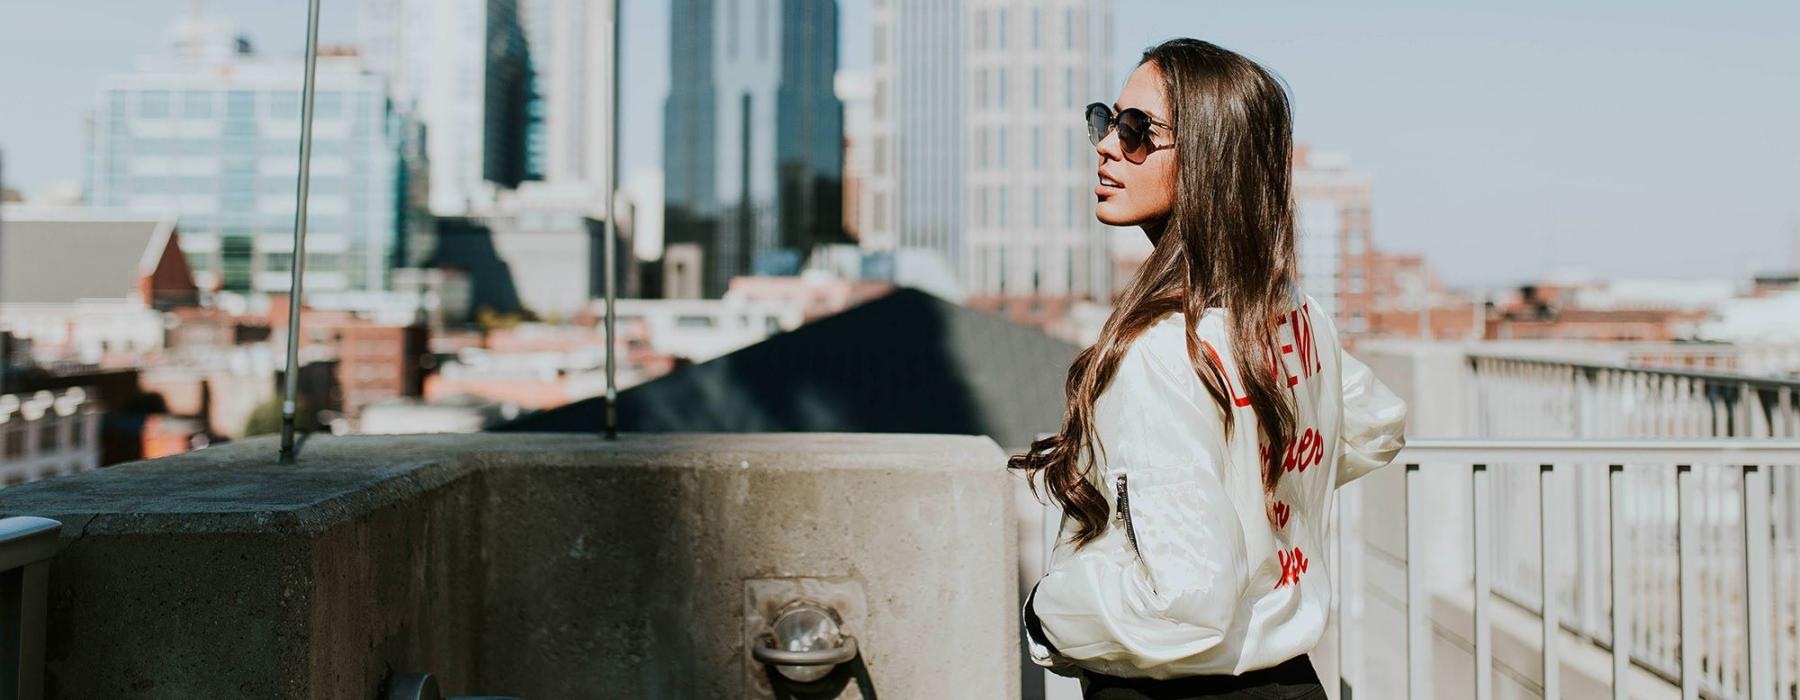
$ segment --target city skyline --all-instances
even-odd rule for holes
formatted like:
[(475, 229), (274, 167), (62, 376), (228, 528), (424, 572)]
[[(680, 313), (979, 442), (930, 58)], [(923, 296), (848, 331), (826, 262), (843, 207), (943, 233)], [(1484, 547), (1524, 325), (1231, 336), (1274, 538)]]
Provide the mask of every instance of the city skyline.
[[(1321, 150), (1347, 153), (1374, 181), (1374, 240), (1385, 249), (1422, 251), (1453, 285), (1490, 285), (1523, 281), (1579, 264), (1602, 276), (1740, 277), (1753, 266), (1784, 263), (1792, 257), (1792, 220), (1800, 211), (1800, 133), (1782, 126), (1800, 121), (1800, 94), (1770, 87), (1796, 84), (1800, 50), (1781, 38), (1800, 18), (1800, 9), (1759, 2), (1724, 9), (1606, 4), (1575, 8), (1535, 6), (1473, 14), (1402, 2), (1355, 9), (1320, 7), (1304, 13), (1138, 1), (1116, 10), (1112, 74), (1121, 81), (1141, 49), (1178, 27), (1264, 61), (1289, 82), (1295, 94), (1297, 139)], [(0, 39), (10, 46), (60, 59), (30, 73), (14, 70), (0, 78), (0, 90), (37, 97), (43, 108), (0, 114), (0, 147), (6, 148), (8, 184), (35, 195), (80, 175), (81, 120), (95, 108), (98, 76), (124, 70), (163, 42), (163, 30), (190, 6), (174, 0), (106, 9), (107, 22), (97, 22), (95, 3), (38, 7), (15, 3), (1, 6)], [(624, 133), (644, 136), (625, 140), (621, 177), (628, 182), (659, 165), (660, 116), (654, 108), (667, 93), (667, 15), (657, 3), (627, 3)], [(220, 6), (268, 53), (293, 52), (299, 43), (305, 8), (270, 1)], [(860, 0), (841, 2), (843, 71), (866, 76), (870, 63), (869, 6)], [(323, 42), (348, 45), (355, 38), (355, 7), (347, 5), (321, 23)], [(1670, 99), (1670, 85), (1707, 85), (1711, 99)], [(1702, 237), (1713, 245), (1676, 247)]]

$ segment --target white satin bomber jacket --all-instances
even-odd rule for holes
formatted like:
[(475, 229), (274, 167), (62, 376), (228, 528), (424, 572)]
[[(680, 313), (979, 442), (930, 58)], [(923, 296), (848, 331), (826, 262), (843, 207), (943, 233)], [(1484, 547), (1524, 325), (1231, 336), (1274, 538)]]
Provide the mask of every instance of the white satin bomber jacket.
[(1297, 406), (1295, 434), (1281, 457), (1284, 471), (1271, 503), (1260, 482), (1258, 425), (1230, 347), (1225, 309), (1209, 309), (1196, 325), (1202, 353), (1214, 354), (1226, 369), (1235, 410), (1232, 434), (1227, 438), (1217, 405), (1190, 366), (1179, 312), (1159, 319), (1129, 346), (1109, 386), (1095, 402), (1095, 426), (1100, 448), (1087, 475), (1107, 498), (1114, 517), (1102, 535), (1077, 550), (1068, 540), (1076, 525), (1066, 516), (1048, 567), (1025, 605), (1028, 648), (1034, 661), (1066, 676), (1081, 668), (1116, 676), (1163, 678), (1240, 673), (1273, 666), (1313, 649), (1326, 627), (1332, 589), (1326, 552), (1333, 492), (1339, 486), (1388, 463), (1402, 447), (1406, 406), (1361, 363), (1342, 350), (1330, 317), (1309, 296), (1300, 295), (1278, 328), (1279, 365), (1249, 370), (1272, 372), (1293, 391)]

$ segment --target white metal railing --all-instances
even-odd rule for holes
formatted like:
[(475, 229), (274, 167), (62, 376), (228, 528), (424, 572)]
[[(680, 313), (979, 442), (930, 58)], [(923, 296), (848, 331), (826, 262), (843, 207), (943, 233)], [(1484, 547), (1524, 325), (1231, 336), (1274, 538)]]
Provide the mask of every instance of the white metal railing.
[[(1423, 649), (1430, 594), (1422, 567), (1409, 565), (1426, 557), (1419, 475), (1445, 469), (1468, 476), (1468, 526), (1473, 544), (1474, 698), (1493, 698), (1492, 598), (1499, 597), (1541, 616), (1544, 697), (1560, 697), (1560, 633), (1569, 632), (1612, 653), (1614, 697), (1625, 697), (1629, 685), (1618, 682), (1633, 665), (1681, 686), (1683, 698), (1788, 698), (1800, 691), (1799, 593), (1795, 581), (1799, 572), (1800, 440), (1414, 440), (1396, 462), (1405, 465), (1408, 695), (1417, 698), (1433, 696)], [(1357, 611), (1361, 589), (1354, 556), (1346, 556), (1338, 579), (1344, 605)], [(1340, 509), (1343, 544), (1360, 539), (1353, 505)], [(1343, 662), (1346, 687), (1357, 681), (1357, 663)]]

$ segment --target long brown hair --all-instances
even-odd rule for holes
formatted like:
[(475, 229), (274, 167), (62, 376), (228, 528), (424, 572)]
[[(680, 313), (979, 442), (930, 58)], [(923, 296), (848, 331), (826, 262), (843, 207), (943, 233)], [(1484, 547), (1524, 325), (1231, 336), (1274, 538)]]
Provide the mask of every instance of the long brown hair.
[(1059, 431), (1009, 459), (1008, 467), (1041, 475), (1051, 497), (1081, 524), (1072, 539), (1079, 547), (1099, 536), (1106, 528), (1108, 505), (1082, 466), (1095, 464), (1094, 404), (1111, 380), (1129, 344), (1154, 322), (1170, 312), (1182, 312), (1190, 364), (1217, 404), (1229, 437), (1234, 426), (1232, 396), (1221, 358), (1201, 347), (1195, 325), (1209, 307), (1228, 308), (1232, 355), (1267, 448), (1261, 468), (1265, 493), (1272, 493), (1280, 479), (1283, 449), (1295, 431), (1295, 409), (1286, 387), (1270, 371), (1280, 360), (1273, 346), (1279, 316), (1289, 308), (1289, 288), (1295, 274), (1295, 239), (1291, 193), (1291, 119), (1287, 94), (1272, 73), (1244, 57), (1207, 42), (1185, 38), (1168, 41), (1145, 52), (1139, 64), (1154, 64), (1161, 74), (1174, 132), (1177, 171), (1175, 200), (1150, 255), (1116, 303), (1095, 344), (1083, 350), (1070, 367), (1065, 384), (1067, 405)]

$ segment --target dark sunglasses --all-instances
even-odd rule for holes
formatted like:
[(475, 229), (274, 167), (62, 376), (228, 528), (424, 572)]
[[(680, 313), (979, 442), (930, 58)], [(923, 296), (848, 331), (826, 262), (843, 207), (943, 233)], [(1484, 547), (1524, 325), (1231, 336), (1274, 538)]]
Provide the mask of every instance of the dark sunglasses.
[(1127, 156), (1136, 156), (1133, 162), (1140, 162), (1151, 153), (1162, 148), (1172, 148), (1174, 144), (1164, 145), (1155, 144), (1150, 137), (1150, 129), (1154, 124), (1172, 132), (1172, 127), (1165, 123), (1157, 121), (1144, 112), (1136, 108), (1128, 108), (1120, 111), (1115, 115), (1108, 105), (1097, 102), (1086, 106), (1085, 116), (1091, 144), (1098, 145), (1113, 129), (1117, 130), (1122, 150)]

